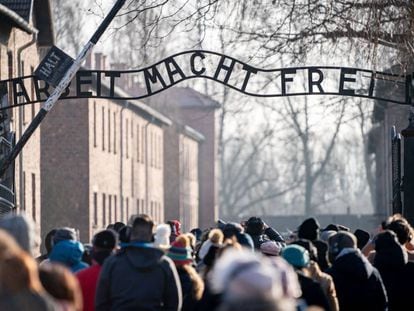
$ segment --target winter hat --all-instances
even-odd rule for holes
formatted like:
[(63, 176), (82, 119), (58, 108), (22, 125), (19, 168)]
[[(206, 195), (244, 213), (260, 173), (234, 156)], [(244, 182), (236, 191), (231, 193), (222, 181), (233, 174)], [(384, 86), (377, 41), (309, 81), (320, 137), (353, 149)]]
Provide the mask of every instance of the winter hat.
[(370, 234), (366, 231), (361, 229), (357, 229), (356, 231), (355, 229), (354, 235), (356, 236), (357, 240), (357, 247), (360, 249), (362, 249), (368, 242), (370, 238)]
[(170, 246), (170, 241), (171, 229), (170, 225), (166, 224), (161, 224), (157, 226), (156, 231), (154, 238), (155, 239), (154, 244), (157, 247), (163, 249), (168, 249)]
[(92, 242), (93, 246), (104, 249), (113, 250), (111, 249), (115, 248), (118, 243), (118, 239), (117, 235), (115, 231), (108, 229), (110, 230), (104, 230), (99, 232), (95, 234)]
[(304, 247), (297, 245), (292, 244), (287, 246), (282, 250), (282, 257), (295, 268), (300, 268), (307, 267), (309, 264), (310, 260), (309, 253)]
[(408, 255), (404, 248), (399, 242), (396, 235), (393, 231), (389, 230), (385, 230), (377, 235), (375, 238), (375, 251), (374, 264), (376, 268), (391, 267), (395, 269), (403, 267), (407, 263), (408, 259)]
[(301, 238), (307, 239), (312, 241), (318, 239), (319, 235), (319, 231), (320, 227), (319, 222), (314, 218), (312, 217), (307, 219), (299, 226), (298, 231), (298, 237)]
[(263, 242), (260, 246), (260, 250), (263, 254), (271, 256), (279, 256), (282, 248), (280, 244), (279, 244), (274, 241), (265, 241), (267, 242)]
[(190, 242), (188, 237), (184, 235), (179, 235), (176, 239), (171, 245), (171, 246), (168, 251), (167, 256), (171, 258), (177, 266), (178, 265), (182, 265), (189, 264), (193, 262), (192, 254), (192, 250), (190, 246)]
[(177, 220), (172, 220), (168, 221), (168, 224), (170, 224), (172, 233), (173, 234), (175, 234), (177, 236), (181, 234), (181, 223)]
[(230, 238), (233, 236), (237, 235), (237, 234), (242, 232), (243, 230), (242, 226), (240, 224), (233, 222), (228, 222), (230, 223), (225, 224), (222, 230), (224, 235), (224, 238)]
[(357, 241), (355, 235), (349, 232), (344, 231), (340, 231), (331, 237), (328, 242), (329, 242), (329, 252), (335, 257), (345, 248), (352, 248), (356, 249), (357, 245)]
[(261, 235), (263, 232), (264, 227), (264, 223), (262, 219), (258, 217), (252, 217), (250, 218), (249, 218), (246, 224), (246, 232), (251, 235)]
[(325, 231), (321, 231), (320, 235), (320, 239), (323, 241), (328, 242), (329, 238), (337, 233), (337, 231), (331, 230), (323, 230)]
[(17, 215), (9, 214), (4, 217), (0, 219), (0, 228), (6, 231), (14, 238), (21, 248), (27, 252), (32, 255), (35, 244), (35, 237), (34, 226), (33, 221), (24, 215)]
[(71, 240), (75, 241), (77, 240), (77, 236), (76, 232), (74, 228), (64, 227), (57, 229), (53, 237), (53, 245), (55, 245), (59, 242), (65, 240)]
[(126, 243), (130, 242), (130, 237), (132, 229), (132, 227), (128, 225), (124, 227), (119, 231), (119, 241), (122, 243)]
[(304, 239), (299, 239), (291, 243), (292, 244), (301, 246), (307, 250), (309, 254), (310, 259), (314, 261), (318, 261), (318, 250), (312, 242), (308, 240)]
[(199, 251), (198, 256), (201, 260), (205, 257), (209, 250), (211, 246), (215, 245), (216, 246), (221, 245), (223, 242), (224, 237), (223, 232), (219, 229), (213, 229), (209, 232), (208, 236), (208, 240), (205, 241), (202, 245)]

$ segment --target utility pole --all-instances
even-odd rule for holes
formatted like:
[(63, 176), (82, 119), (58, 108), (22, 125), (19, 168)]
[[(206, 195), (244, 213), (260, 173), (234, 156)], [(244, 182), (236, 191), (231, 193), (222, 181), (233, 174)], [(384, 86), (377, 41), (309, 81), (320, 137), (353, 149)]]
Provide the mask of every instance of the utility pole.
[(47, 114), (54, 106), (81, 66), (83, 62), (91, 52), (93, 48), (109, 25), (127, 0), (117, 0), (117, 1), (90, 39), (80, 52), (76, 59), (72, 59), (57, 47), (53, 47), (36, 70), (35, 74), (42, 79), (56, 87), (55, 88), (25, 131), (8, 156), (4, 160), (0, 162), (0, 178), (4, 179), (4, 175), (7, 169), (14, 161), (31, 136), (40, 124)]

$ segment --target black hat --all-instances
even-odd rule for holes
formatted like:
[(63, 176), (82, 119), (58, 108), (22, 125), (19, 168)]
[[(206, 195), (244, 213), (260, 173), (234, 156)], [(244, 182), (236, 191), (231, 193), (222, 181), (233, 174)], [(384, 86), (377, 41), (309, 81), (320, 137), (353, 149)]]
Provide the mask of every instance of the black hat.
[(95, 247), (112, 250), (117, 244), (118, 237), (116, 232), (110, 229), (108, 229), (97, 233), (94, 237), (92, 242)]
[(298, 237), (301, 238), (307, 239), (312, 241), (318, 239), (320, 226), (318, 221), (314, 218), (312, 217), (303, 221), (303, 223), (299, 226), (298, 231)]
[(357, 247), (360, 249), (362, 249), (368, 242), (370, 238), (370, 234), (366, 231), (361, 229), (357, 229), (356, 231), (355, 229), (354, 235), (356, 236), (357, 240)]

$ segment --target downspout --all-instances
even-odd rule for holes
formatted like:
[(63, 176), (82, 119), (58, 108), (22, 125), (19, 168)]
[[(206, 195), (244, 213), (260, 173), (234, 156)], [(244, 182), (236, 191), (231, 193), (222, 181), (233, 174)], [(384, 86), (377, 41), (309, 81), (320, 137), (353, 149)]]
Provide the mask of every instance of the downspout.
[[(23, 150), (20, 151), (19, 158), (19, 199), (20, 207), (19, 205), (20, 210), (25, 209), (24, 202), (24, 190), (23, 179)], [(32, 45), (37, 42), (37, 33), (33, 33), (31, 41), (28, 42), (17, 49), (17, 59), (18, 75), (19, 77), (23, 75), (23, 70), (21, 62), (21, 56), (23, 51), (28, 48)], [(19, 111), (19, 137), (21, 137), (23, 132), (23, 112), (24, 106), (20, 106)]]
[[(154, 122), (154, 118), (152, 115), (151, 118), (146, 124), (144, 127), (145, 129), (145, 143), (144, 141), (145, 147), (145, 209), (149, 215), (148, 209), (149, 205), (148, 201), (149, 197), (149, 190), (148, 192), (149, 184), (149, 175), (148, 156), (148, 131), (147, 129), (150, 124)], [(153, 215), (150, 216), (153, 217)]]

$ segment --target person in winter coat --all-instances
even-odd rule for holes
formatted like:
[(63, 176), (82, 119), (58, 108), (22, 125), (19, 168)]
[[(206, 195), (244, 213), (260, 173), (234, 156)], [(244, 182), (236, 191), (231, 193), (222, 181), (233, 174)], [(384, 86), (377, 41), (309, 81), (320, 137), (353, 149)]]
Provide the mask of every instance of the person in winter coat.
[(168, 251), (167, 256), (172, 259), (177, 269), (181, 285), (183, 297), (183, 302), (182, 311), (190, 311), (197, 310), (197, 304), (202, 297), (204, 289), (204, 283), (200, 276), (197, 273), (195, 269), (192, 265), (194, 261), (192, 255), (192, 250), (190, 246), (189, 237), (183, 234), (178, 236), (171, 246)]
[(284, 259), (295, 268), (301, 288), (302, 294), (301, 298), (305, 301), (308, 306), (316, 306), (321, 308), (326, 311), (330, 311), (331, 310), (328, 298), (322, 288), (321, 284), (311, 278), (307, 274), (307, 268), (310, 263), (310, 259), (309, 252), (303, 247), (299, 245), (294, 244), (290, 244), (283, 249), (281, 255), (283, 259)]
[(387, 310), (387, 294), (380, 274), (376, 268), (372, 266), (366, 258), (357, 247), (357, 242), (356, 238), (352, 233), (343, 231), (336, 234), (329, 239), (329, 253), (331, 257), (332, 265), (326, 272), (332, 276), (334, 281), (339, 303), (339, 309), (342, 311), (350, 311), (363, 310), (378, 311)]
[(389, 304), (389, 311), (400, 311), (407, 310), (407, 306), (411, 303), (411, 296), (414, 291), (414, 262), (408, 262), (408, 256), (406, 250), (397, 240), (397, 236), (393, 231), (385, 230), (377, 235), (374, 240), (375, 248), (375, 252), (374, 265), (380, 273), (387, 291)]
[(281, 235), (274, 229), (268, 226), (261, 218), (257, 217), (252, 217), (247, 220), (246, 225), (245, 232), (250, 235), (253, 241), (254, 246), (255, 250), (260, 251), (260, 247), (263, 242), (267, 241), (272, 240), (280, 244), (281, 247), (284, 247), (286, 243)]
[(82, 258), (84, 251), (84, 247), (80, 242), (73, 240), (63, 240), (54, 245), (49, 257), (50, 262), (55, 262), (60, 263), (64, 265), (70, 269), (73, 273), (77, 272), (88, 267), (86, 263), (82, 262)]
[(154, 223), (150, 217), (146, 215), (139, 215), (134, 219), (131, 232), (130, 241), (115, 255), (107, 259), (102, 268), (99, 279), (96, 296), (95, 305), (97, 311), (110, 310), (167, 310), (171, 311), (181, 310), (182, 303), (181, 284), (174, 263), (159, 249), (155, 248), (151, 242), (152, 238)]
[(306, 271), (308, 276), (320, 284), (324, 292), (328, 299), (330, 307), (332, 311), (339, 311), (339, 306), (335, 286), (332, 278), (329, 274), (322, 272), (317, 262), (317, 250), (311, 241), (304, 239), (300, 239), (290, 243), (304, 247), (308, 252), (310, 257), (310, 261)]
[(113, 254), (118, 244), (117, 233), (111, 230), (103, 230), (94, 235), (92, 243), (92, 266), (82, 270), (77, 273), (76, 276), (79, 282), (82, 293), (84, 306), (83, 311), (95, 311), (95, 301), (96, 289), (101, 268), (104, 262), (109, 256)]
[(328, 268), (330, 264), (328, 258), (328, 244), (319, 238), (320, 234), (320, 225), (316, 218), (311, 217), (305, 220), (301, 224), (298, 229), (298, 239), (306, 239), (312, 242), (315, 247), (316, 247), (317, 251), (317, 262), (321, 270), (324, 271)]

